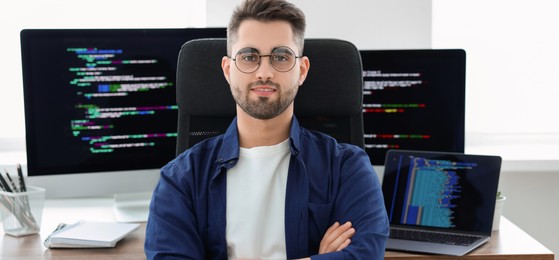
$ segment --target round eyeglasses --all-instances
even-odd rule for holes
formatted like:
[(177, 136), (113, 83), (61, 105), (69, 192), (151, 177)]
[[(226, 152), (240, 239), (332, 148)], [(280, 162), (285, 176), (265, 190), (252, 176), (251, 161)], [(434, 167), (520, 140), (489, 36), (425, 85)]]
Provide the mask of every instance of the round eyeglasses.
[(246, 73), (252, 73), (256, 71), (259, 67), (261, 63), (262, 57), (269, 57), (271, 66), (276, 70), (280, 72), (286, 72), (291, 70), (295, 65), (296, 59), (301, 57), (296, 56), (293, 50), (288, 47), (277, 47), (272, 50), (271, 54), (265, 55), (260, 55), (258, 50), (252, 47), (248, 47), (242, 49), (238, 51), (234, 58), (229, 57), (234, 61), (236, 66), (241, 72)]

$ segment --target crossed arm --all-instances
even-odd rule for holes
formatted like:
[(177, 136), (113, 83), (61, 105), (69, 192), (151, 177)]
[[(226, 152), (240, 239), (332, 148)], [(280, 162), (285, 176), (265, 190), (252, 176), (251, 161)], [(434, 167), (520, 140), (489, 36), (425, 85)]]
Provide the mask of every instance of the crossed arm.
[[(351, 241), (351, 237), (355, 234), (355, 230), (352, 225), (349, 221), (341, 225), (337, 222), (332, 225), (327, 231), (321, 241), (319, 249), (319, 254), (323, 254), (342, 250), (349, 245)], [(311, 259), (309, 257), (301, 259), (304, 260)]]

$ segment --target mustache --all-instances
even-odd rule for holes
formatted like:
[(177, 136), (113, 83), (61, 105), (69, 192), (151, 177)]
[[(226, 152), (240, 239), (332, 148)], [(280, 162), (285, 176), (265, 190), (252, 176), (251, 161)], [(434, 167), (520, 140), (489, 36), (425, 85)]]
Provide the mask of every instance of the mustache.
[(279, 88), (280, 86), (281, 85), (270, 80), (264, 81), (260, 80), (260, 81), (253, 82), (248, 85), (250, 89), (251, 88), (257, 86), (267, 85), (272, 86), (276, 88)]

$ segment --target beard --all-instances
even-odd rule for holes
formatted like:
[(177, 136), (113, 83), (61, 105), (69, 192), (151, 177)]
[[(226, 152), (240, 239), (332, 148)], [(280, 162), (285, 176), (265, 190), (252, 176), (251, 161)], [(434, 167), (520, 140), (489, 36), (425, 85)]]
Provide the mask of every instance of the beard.
[[(244, 91), (237, 86), (232, 87), (233, 96), (237, 104), (250, 116), (258, 119), (265, 120), (274, 118), (284, 112), (294, 100), (298, 89), (297, 85), (291, 87), (284, 91), (281, 89), (279, 84), (269, 81), (263, 82), (262, 80), (248, 85)], [(279, 98), (273, 101), (268, 97), (259, 97), (255, 100), (251, 100), (249, 97), (250, 90), (253, 86), (257, 86), (259, 85), (267, 85), (274, 86), (279, 93)]]

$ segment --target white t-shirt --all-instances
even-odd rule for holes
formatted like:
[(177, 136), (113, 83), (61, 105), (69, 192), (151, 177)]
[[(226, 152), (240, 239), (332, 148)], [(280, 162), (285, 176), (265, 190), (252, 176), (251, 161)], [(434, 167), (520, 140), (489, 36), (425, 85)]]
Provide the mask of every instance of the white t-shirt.
[(284, 218), (285, 204), (285, 194), (287, 182), (287, 176), (290, 158), (290, 151), (289, 138), (278, 145), (256, 147), (248, 149), (241, 147), (239, 160), (236, 166), (227, 171), (226, 236), (229, 259), (286, 259), (285, 228)]

